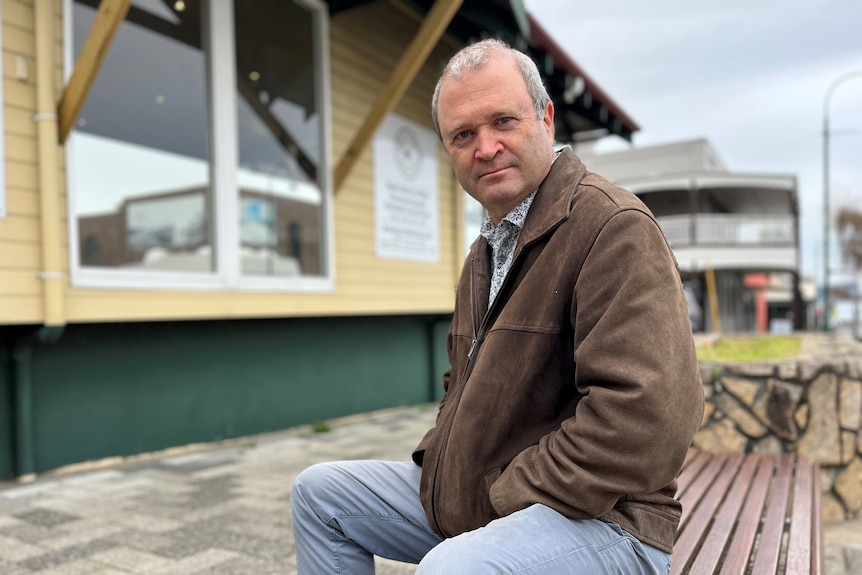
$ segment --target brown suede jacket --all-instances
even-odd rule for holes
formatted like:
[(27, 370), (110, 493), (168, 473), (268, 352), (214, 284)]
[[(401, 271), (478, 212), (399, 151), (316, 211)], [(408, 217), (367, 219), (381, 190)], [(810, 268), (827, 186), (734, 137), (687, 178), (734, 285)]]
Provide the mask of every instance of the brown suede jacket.
[(490, 247), (481, 236), (473, 245), (463, 268), (447, 343), (451, 368), (444, 378), (445, 393), (436, 421), (412, 456), (423, 467), (420, 495), (431, 526), (441, 537), (455, 536), (538, 502), (574, 519), (597, 518), (618, 524), (642, 541), (670, 553), (682, 506), (675, 500), (676, 478), (703, 413), (703, 392), (687, 308), (674, 256), (652, 214), (633, 194), (588, 171), (568, 147), (555, 162), (535, 197), (516, 247), (513, 264), (493, 306), (489, 310)]

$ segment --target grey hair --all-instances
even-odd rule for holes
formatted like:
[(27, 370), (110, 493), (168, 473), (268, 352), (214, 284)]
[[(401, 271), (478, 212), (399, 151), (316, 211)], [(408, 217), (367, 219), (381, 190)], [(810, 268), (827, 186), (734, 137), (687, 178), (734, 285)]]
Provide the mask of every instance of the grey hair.
[(449, 61), (436, 85), (432, 99), (432, 119), (436, 132), (440, 136), (440, 130), (438, 120), (438, 102), (442, 84), (445, 77), (459, 79), (463, 74), (480, 68), (487, 64), (491, 55), (495, 53), (508, 53), (514, 57), (515, 63), (525, 82), (539, 119), (543, 118), (547, 106), (551, 101), (535, 62), (527, 55), (509, 46), (503, 41), (496, 39), (486, 39), (470, 45), (457, 52)]

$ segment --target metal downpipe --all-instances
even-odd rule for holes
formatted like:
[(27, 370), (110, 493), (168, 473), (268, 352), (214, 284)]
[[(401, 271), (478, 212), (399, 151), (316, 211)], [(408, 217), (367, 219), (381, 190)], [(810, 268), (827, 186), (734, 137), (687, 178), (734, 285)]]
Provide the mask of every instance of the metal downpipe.
[(36, 76), (37, 109), (33, 119), (37, 127), (41, 246), (41, 271), (37, 274), (42, 283), (43, 307), (43, 325), (48, 326), (65, 326), (64, 291), (66, 276), (62, 268), (61, 214), (59, 197), (60, 191), (59, 179), (57, 111), (54, 86), (56, 39), (54, 34), (56, 2), (35, 2)]

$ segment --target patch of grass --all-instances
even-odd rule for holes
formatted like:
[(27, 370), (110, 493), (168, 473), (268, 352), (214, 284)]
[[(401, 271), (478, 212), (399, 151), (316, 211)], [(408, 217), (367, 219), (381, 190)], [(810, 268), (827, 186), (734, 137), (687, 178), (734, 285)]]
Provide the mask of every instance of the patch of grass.
[(780, 335), (782, 336), (723, 337), (715, 342), (697, 347), (697, 355), (699, 360), (704, 361), (731, 362), (745, 362), (791, 358), (799, 356), (801, 348), (801, 338), (794, 336)]
[(331, 427), (324, 421), (316, 421), (311, 424), (312, 431), (315, 433), (325, 433), (331, 431)]

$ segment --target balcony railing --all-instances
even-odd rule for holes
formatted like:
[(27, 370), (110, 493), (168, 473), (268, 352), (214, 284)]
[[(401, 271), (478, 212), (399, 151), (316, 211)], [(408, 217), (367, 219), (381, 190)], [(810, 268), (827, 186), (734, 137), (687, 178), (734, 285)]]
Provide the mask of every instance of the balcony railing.
[(741, 246), (745, 245), (768, 246), (795, 246), (795, 223), (793, 215), (720, 214), (699, 214), (693, 216), (681, 215), (658, 217), (658, 221), (672, 247), (679, 247), (699, 245), (706, 246)]

